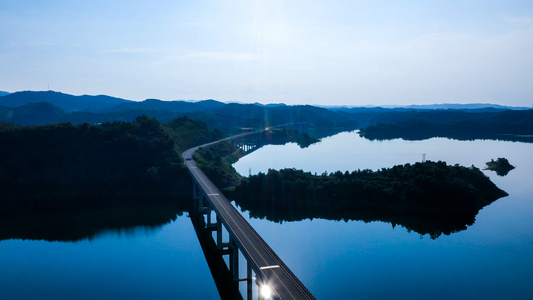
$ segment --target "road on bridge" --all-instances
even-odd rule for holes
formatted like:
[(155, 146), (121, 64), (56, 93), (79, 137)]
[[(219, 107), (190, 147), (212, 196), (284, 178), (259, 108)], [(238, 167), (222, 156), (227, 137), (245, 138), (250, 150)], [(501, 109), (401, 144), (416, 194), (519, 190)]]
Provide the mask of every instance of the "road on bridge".
[(256, 275), (261, 281), (263, 285), (268, 285), (272, 291), (279, 299), (316, 299), (275, 253), (220, 191), (202, 171), (197, 167), (193, 157), (194, 152), (201, 147), (207, 147), (219, 142), (243, 137), (249, 135), (258, 133), (257, 131), (245, 133), (189, 149), (182, 154), (186, 165), (192, 177), (197, 183), (217, 215), (224, 225), (226, 229), (238, 245), (239, 250), (251, 265)]

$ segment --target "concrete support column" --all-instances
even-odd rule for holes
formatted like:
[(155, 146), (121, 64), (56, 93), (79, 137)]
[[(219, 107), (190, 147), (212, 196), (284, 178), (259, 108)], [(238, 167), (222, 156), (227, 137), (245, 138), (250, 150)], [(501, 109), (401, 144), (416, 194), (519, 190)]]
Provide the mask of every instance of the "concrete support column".
[(211, 211), (212, 213), (211, 206), (209, 205), (207, 205), (207, 224), (205, 225), (210, 226), (211, 224)]
[(247, 300), (252, 300), (253, 293), (252, 288), (253, 287), (252, 282), (252, 267), (250, 263), (248, 261), (247, 264), (247, 279), (246, 277), (247, 285)]
[(230, 271), (233, 275), (233, 280), (238, 282), (239, 280), (239, 258), (238, 247), (236, 243), (232, 237), (230, 235), (230, 243), (229, 247), (231, 252), (230, 255)]
[(203, 194), (201, 194), (199, 195), (199, 199), (198, 203), (199, 203), (198, 209), (200, 213), (202, 213), (204, 208), (204, 198)]
[(222, 229), (222, 223), (220, 219), (217, 214), (217, 242), (216, 240), (217, 247), (220, 251), (223, 247), (222, 234), (223, 227)]
[(211, 208), (206, 196), (202, 193), (199, 198), (199, 209), (200, 213), (205, 214), (211, 209)]
[(197, 184), (194, 181), (193, 184), (193, 199), (198, 199), (199, 197), (199, 193)]

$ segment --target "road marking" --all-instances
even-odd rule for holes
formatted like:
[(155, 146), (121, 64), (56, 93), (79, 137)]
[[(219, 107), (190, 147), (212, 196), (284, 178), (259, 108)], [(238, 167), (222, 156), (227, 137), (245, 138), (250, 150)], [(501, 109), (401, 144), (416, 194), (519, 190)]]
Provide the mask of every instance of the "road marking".
[(278, 265), (271, 265), (273, 266), (268, 266), (260, 267), (261, 270), (269, 269), (280, 268), (280, 266)]

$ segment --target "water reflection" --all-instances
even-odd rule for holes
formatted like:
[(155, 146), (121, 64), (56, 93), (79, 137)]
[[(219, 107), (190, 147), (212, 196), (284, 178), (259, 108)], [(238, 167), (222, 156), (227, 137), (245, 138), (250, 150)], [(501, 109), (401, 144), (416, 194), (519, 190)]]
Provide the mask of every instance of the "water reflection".
[(531, 216), (533, 209), (530, 175), (533, 169), (533, 159), (531, 155), (531, 144), (488, 140), (468, 142), (438, 138), (421, 141), (407, 141), (399, 139), (384, 141), (372, 141), (362, 138), (354, 131), (323, 139), (321, 143), (302, 149), (293, 144), (282, 146), (268, 146), (242, 159), (233, 166), (243, 176), (273, 169), (294, 168), (315, 173), (368, 169), (377, 170), (394, 165), (419, 162), (425, 152), (428, 160), (441, 160), (451, 164), (484, 168), (486, 162), (499, 157), (506, 157), (517, 168), (504, 177), (497, 176), (495, 172), (483, 171), (496, 185), (511, 195), (483, 208), (475, 217), (475, 224), (457, 233), (435, 239), (422, 238), (415, 232), (408, 233), (401, 225), (392, 230), (393, 223), (373, 222), (372, 223), (335, 221), (314, 218), (296, 222), (273, 223), (265, 219), (249, 218), (248, 221), (319, 299), (528, 299), (533, 292), (529, 274), (533, 264), (531, 256), (533, 245), (533, 225)]
[(27, 214), (5, 218), (0, 218), (0, 240), (13, 239), (56, 241), (65, 241), (74, 242), (84, 240), (92, 240), (103, 235), (113, 234), (131, 236), (143, 232), (151, 234), (158, 230), (161, 226), (169, 223), (182, 215), (187, 208), (179, 198), (167, 199), (151, 199), (147, 198), (145, 203), (110, 207), (99, 209), (64, 212)]
[(366, 223), (377, 222), (389, 223), (394, 228), (399, 225), (407, 229), (408, 232), (414, 232), (423, 235), (429, 235), (433, 240), (443, 235), (448, 235), (465, 230), (470, 226), (474, 224), (479, 210), (451, 215), (447, 214), (440, 216), (434, 215), (426, 216), (419, 214), (405, 215), (383, 212), (385, 211), (373, 211), (368, 209), (341, 213), (323, 210), (314, 212), (304, 211), (299, 212), (294, 210), (288, 213), (281, 213), (278, 211), (249, 210), (241, 208), (242, 212), (248, 212), (251, 218), (264, 219), (274, 222), (279, 223), (301, 221), (305, 220), (322, 219), (332, 221), (342, 221), (346, 222), (351, 221), (362, 221)]
[[(403, 153), (413, 154), (407, 151), (420, 151), (419, 153), (429, 152), (431, 156), (435, 157), (435, 153), (441, 149), (451, 149), (441, 146), (453, 140), (434, 139), (426, 143), (411, 143), (399, 140), (378, 142), (363, 138), (354, 132), (338, 135), (308, 149), (299, 149), (295, 147), (270, 147), (265, 151), (244, 158), (234, 165), (241, 175), (247, 174), (242, 170), (251, 170), (265, 172), (269, 169), (283, 169), (278, 166), (300, 168), (317, 173), (328, 171), (333, 172), (338, 170), (379, 169), (378, 167), (390, 167), (389, 161), (396, 164), (406, 162)], [(391, 211), (367, 208), (348, 211), (336, 210), (324, 208), (312, 209), (292, 208), (281, 211), (267, 205), (275, 200), (262, 199), (254, 201), (264, 207), (251, 207), (242, 203), (237, 195), (230, 195), (241, 207), (242, 211), (248, 211), (251, 218), (265, 219), (278, 223), (318, 219), (337, 221), (344, 221), (383, 222), (391, 224), (393, 228), (398, 225), (421, 235), (428, 235), (434, 239), (442, 235), (448, 235), (465, 230), (474, 223), (479, 212), (484, 206), (488, 205), (493, 201), (489, 201), (478, 207), (460, 212), (444, 212), (440, 210), (430, 214), (418, 213), (395, 213)], [(463, 164), (468, 166), (473, 164), (474, 160), (469, 160), (471, 152), (459, 151), (458, 157), (468, 162), (450, 162)], [(407, 162), (412, 162), (413, 157), (419, 158), (424, 156), (418, 154), (408, 157)], [(436, 142), (440, 143), (434, 149), (427, 146)], [(452, 202), (457, 199), (448, 200), (443, 196), (442, 203)], [(363, 153), (372, 153), (372, 157)], [(336, 157), (343, 157), (341, 161)], [(447, 154), (454, 153), (448, 150)], [(478, 155), (476, 159), (482, 157)]]
[(383, 130), (374, 132), (360, 131), (360, 136), (370, 140), (376, 140), (380, 141), (397, 139), (401, 139), (409, 141), (418, 141), (427, 140), (433, 138), (441, 137), (455, 140), (464, 141), (486, 140), (518, 142), (529, 143), (533, 143), (533, 135), (505, 134), (489, 134), (481, 132), (470, 132), (462, 130), (448, 130), (446, 131), (430, 130), (424, 127), (415, 129), (411, 128), (408, 129), (398, 128), (394, 130)]
[(508, 160), (505, 158), (498, 158), (497, 160), (491, 159), (491, 161), (487, 162), (486, 161), (487, 168), (484, 170), (488, 170), (495, 171), (498, 176), (506, 176), (509, 172), (515, 168), (514, 166), (510, 164)]

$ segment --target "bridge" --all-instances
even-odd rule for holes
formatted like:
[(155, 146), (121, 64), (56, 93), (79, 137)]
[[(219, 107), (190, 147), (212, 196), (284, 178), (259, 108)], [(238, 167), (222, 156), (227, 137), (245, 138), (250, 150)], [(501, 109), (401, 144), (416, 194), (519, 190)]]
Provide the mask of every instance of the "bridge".
[[(252, 299), (252, 283), (254, 276), (259, 286), (259, 299), (315, 299), (314, 297), (278, 256), (203, 172), (196, 165), (192, 155), (201, 147), (208, 147), (222, 141), (229, 141), (246, 151), (253, 149), (256, 142), (246, 142), (246, 137), (252, 141), (270, 130), (268, 129), (244, 133), (189, 149), (182, 154), (187, 168), (193, 179), (193, 196), (194, 206), (190, 215), (212, 272), (230, 275), (218, 277), (213, 274), (221, 297), (231, 299), (242, 297), (238, 288), (239, 281), (247, 281), (247, 299)], [(241, 278), (239, 272), (239, 251), (246, 260), (246, 277)], [(223, 228), (228, 232), (229, 241), (223, 241)], [(226, 267), (223, 255), (229, 255), (229, 266)], [(216, 220), (212, 220), (212, 211), (216, 214)], [(213, 237), (212, 232), (216, 232), (216, 241)]]

